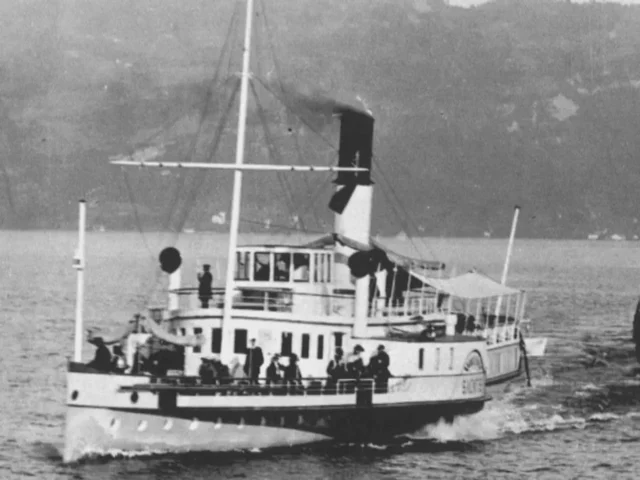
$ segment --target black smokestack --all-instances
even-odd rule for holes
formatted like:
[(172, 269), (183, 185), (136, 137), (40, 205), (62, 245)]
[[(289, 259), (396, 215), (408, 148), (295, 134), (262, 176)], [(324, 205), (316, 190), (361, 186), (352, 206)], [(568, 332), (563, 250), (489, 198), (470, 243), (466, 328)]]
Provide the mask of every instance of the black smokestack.
[(357, 185), (372, 185), (371, 172), (374, 118), (365, 112), (341, 105), (336, 105), (334, 112), (340, 114), (341, 118), (339, 150), (339, 167), (360, 167), (368, 170), (361, 172), (339, 172), (335, 184), (343, 186), (332, 197), (328, 207), (336, 213), (342, 214), (355, 190)]
[(335, 110), (341, 117), (339, 152), (339, 167), (357, 167), (366, 168), (367, 172), (339, 172), (335, 183), (339, 185), (353, 184), (358, 185), (368, 185), (372, 184), (370, 172), (372, 160), (373, 135), (374, 121), (373, 117), (366, 113), (349, 107), (337, 106)]

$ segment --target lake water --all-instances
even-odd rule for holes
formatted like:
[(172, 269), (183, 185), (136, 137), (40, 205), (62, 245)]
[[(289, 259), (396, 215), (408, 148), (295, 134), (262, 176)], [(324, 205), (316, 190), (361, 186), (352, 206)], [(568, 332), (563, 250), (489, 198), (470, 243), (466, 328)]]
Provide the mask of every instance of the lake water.
[[(109, 452), (69, 466), (61, 462), (65, 405), (65, 365), (73, 347), (73, 319), (75, 304), (75, 271), (70, 267), (77, 236), (69, 232), (0, 232), (0, 297), (4, 332), (0, 338), (3, 386), (0, 395), (0, 478), (95, 479), (117, 478), (194, 480), (207, 478), (288, 479), (345, 479), (506, 478), (575, 479), (637, 478), (640, 465), (640, 381), (626, 375), (626, 369), (635, 363), (630, 337), (632, 316), (640, 289), (640, 243), (525, 240), (516, 241), (508, 282), (529, 292), (528, 309), (536, 335), (549, 336), (548, 357), (532, 362), (533, 388), (526, 388), (522, 379), (511, 384), (479, 414), (421, 432), (420, 437), (394, 444), (359, 447), (334, 445), (279, 451), (226, 454), (201, 453), (134, 457), (124, 452)], [(163, 279), (157, 275), (157, 253), (172, 240), (172, 236), (104, 232), (88, 234), (85, 325), (108, 332), (121, 325), (150, 301), (162, 301)], [(507, 240), (435, 238), (421, 241), (432, 255), (460, 274), (473, 266), (495, 278), (500, 278)], [(224, 269), (220, 260), (226, 253), (223, 235), (182, 235), (178, 244), (185, 260), (183, 279), (195, 281), (196, 264), (207, 261), (213, 264), (216, 280), (221, 280)], [(405, 248), (403, 241), (388, 242), (400, 251)], [(93, 349), (87, 344), (84, 356), (90, 359)], [(282, 240), (271, 236), (270, 244)]]

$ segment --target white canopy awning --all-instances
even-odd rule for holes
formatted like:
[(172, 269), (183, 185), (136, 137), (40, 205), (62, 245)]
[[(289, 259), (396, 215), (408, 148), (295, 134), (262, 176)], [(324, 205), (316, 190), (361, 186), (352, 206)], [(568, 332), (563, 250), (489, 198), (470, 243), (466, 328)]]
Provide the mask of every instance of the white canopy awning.
[(514, 295), (520, 293), (520, 290), (505, 286), (483, 275), (473, 272), (450, 278), (430, 278), (411, 272), (412, 276), (424, 283), (431, 286), (440, 292), (448, 294), (456, 297), (468, 299), (476, 299), (494, 297), (505, 295)]
[(147, 329), (156, 337), (169, 343), (176, 345), (196, 347), (204, 345), (205, 341), (205, 337), (201, 334), (180, 336), (174, 334), (168, 331), (159, 325), (154, 321), (150, 319), (147, 319), (144, 324)]

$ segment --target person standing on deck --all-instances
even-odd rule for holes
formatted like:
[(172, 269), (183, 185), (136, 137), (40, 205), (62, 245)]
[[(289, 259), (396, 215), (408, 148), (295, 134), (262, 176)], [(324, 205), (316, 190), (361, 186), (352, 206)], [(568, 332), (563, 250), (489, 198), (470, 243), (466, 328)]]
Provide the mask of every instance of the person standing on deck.
[(267, 368), (266, 375), (266, 381), (267, 385), (277, 385), (281, 383), (282, 378), (281, 371), (282, 373), (282, 368), (279, 362), (280, 355), (276, 353), (272, 356), (270, 364)]
[(388, 390), (388, 380), (391, 375), (389, 371), (390, 359), (388, 354), (386, 353), (384, 345), (379, 345), (376, 354), (370, 358), (369, 369), (375, 380), (375, 393), (386, 393)]
[(213, 279), (212, 275), (210, 272), (210, 265), (206, 263), (203, 267), (203, 272), (198, 273), (198, 280), (199, 282), (198, 293), (202, 308), (209, 308), (209, 302), (213, 296), (211, 291)]
[(87, 367), (93, 368), (100, 371), (107, 372), (111, 371), (111, 353), (108, 348), (105, 344), (102, 337), (94, 337), (88, 341), (97, 347), (94, 358), (91, 362), (87, 364)]
[(199, 369), (199, 374), (201, 381), (202, 385), (211, 385), (215, 384), (216, 374), (212, 361), (214, 360), (203, 357), (201, 359), (201, 365)]
[(329, 363), (326, 371), (328, 375), (327, 383), (326, 387), (328, 391), (335, 393), (337, 389), (337, 385), (340, 380), (347, 378), (347, 371), (344, 359), (344, 353), (342, 347), (336, 347), (334, 358)]
[(294, 353), (292, 353), (289, 358), (289, 365), (286, 366), (284, 370), (284, 380), (290, 394), (295, 393), (300, 393), (302, 386), (302, 377), (300, 369), (298, 363), (298, 356)]
[(244, 368), (244, 372), (250, 379), (250, 384), (259, 384), (258, 379), (260, 375), (260, 369), (264, 362), (263, 354), (261, 348), (256, 346), (256, 340), (251, 338), (251, 346), (247, 351)]
[(364, 348), (358, 344), (354, 348), (353, 353), (348, 357), (347, 362), (347, 370), (349, 378), (358, 380), (363, 374), (365, 370), (364, 363), (362, 357), (362, 353), (364, 352)]
[(635, 348), (636, 358), (639, 364), (640, 362), (640, 300), (637, 305), (634, 317), (633, 326), (633, 340), (635, 343)]

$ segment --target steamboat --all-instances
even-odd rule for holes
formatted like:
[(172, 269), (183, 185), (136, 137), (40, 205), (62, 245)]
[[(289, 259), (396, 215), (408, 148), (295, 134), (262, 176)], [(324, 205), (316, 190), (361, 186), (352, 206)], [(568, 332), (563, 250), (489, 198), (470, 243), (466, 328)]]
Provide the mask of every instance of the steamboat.
[[(64, 461), (75, 461), (90, 452), (128, 451), (151, 452), (252, 450), (332, 441), (364, 443), (384, 442), (396, 436), (416, 432), (427, 425), (480, 411), (489, 399), (487, 387), (520, 376), (527, 349), (521, 332), (526, 294), (475, 272), (445, 279), (443, 263), (400, 255), (370, 237), (373, 186), (372, 161), (374, 118), (369, 112), (336, 104), (333, 114), (341, 123), (337, 166), (314, 166), (244, 163), (253, 0), (247, 0), (235, 163), (162, 162), (128, 158), (111, 161), (124, 167), (232, 170), (234, 178), (225, 284), (218, 288), (207, 282), (205, 272), (199, 286), (182, 285), (181, 252), (169, 246), (160, 253), (160, 264), (169, 285), (166, 305), (136, 316), (122, 335), (89, 338), (99, 349), (93, 362), (82, 363), (82, 346), (87, 339), (83, 324), (85, 202), (80, 202), (79, 246), (75, 261), (78, 280), (74, 359), (68, 363)], [(300, 171), (310, 175), (336, 174), (335, 189), (330, 205), (335, 215), (333, 232), (310, 243), (298, 245), (238, 245), (242, 174)], [(121, 346), (121, 362), (111, 363), (109, 344)]]

